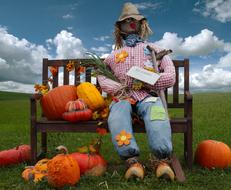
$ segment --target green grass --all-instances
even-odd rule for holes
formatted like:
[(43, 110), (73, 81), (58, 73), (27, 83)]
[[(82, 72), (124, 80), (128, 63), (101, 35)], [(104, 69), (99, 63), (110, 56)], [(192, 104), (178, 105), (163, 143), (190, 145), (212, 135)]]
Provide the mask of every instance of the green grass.
[[(183, 185), (177, 182), (170, 183), (165, 181), (157, 180), (152, 171), (147, 171), (147, 175), (143, 181), (137, 180), (125, 181), (123, 177), (125, 168), (122, 161), (119, 158), (114, 150), (108, 133), (103, 140), (104, 142), (101, 152), (109, 164), (108, 170), (104, 176), (100, 177), (82, 177), (79, 183), (74, 187), (67, 187), (63, 189), (108, 189), (124, 189), (130, 190), (147, 189), (164, 189), (168, 190), (183, 189), (201, 190), (210, 189), (231, 189), (231, 168), (223, 170), (214, 170), (210, 171), (194, 165), (192, 170), (188, 170), (183, 159), (183, 139), (181, 134), (174, 134), (173, 140), (174, 146), (174, 150), (183, 165), (187, 180)], [(193, 94), (193, 147), (195, 152), (197, 144), (201, 141), (207, 139), (213, 139), (225, 142), (226, 144), (231, 145), (231, 132), (230, 128), (231, 120), (231, 93), (216, 93), (204, 94)], [(9, 149), (20, 144), (29, 144), (29, 109), (29, 99), (30, 95), (26, 94), (14, 93), (0, 92), (0, 128), (1, 132), (0, 145), (0, 150)], [(0, 167), (0, 190), (5, 189), (51, 189), (46, 182), (36, 185), (22, 181), (21, 173), (26, 165), (26, 162), (18, 165), (5, 167)], [(83, 145), (87, 143), (92, 139), (96, 137), (96, 134), (76, 133), (53, 133), (48, 135), (48, 151), (53, 153), (54, 148), (58, 145), (63, 144), (68, 147), (69, 151), (73, 152), (77, 146)], [(141, 150), (141, 162), (146, 163), (148, 159), (149, 153), (145, 134), (136, 134), (137, 140)], [(174, 112), (170, 109), (171, 115), (183, 114), (181, 111)]]

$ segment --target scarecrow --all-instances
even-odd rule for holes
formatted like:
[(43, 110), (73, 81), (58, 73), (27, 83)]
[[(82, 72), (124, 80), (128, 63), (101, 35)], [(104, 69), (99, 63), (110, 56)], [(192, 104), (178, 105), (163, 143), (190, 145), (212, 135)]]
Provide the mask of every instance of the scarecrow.
[[(168, 55), (162, 56), (161, 60), (156, 62), (158, 71), (155, 71), (153, 52), (157, 53), (163, 51), (153, 43), (145, 41), (152, 32), (145, 17), (140, 14), (136, 6), (131, 3), (125, 3), (118, 21), (116, 21), (114, 34), (115, 40), (115, 49), (104, 61), (105, 63), (118, 80), (120, 82), (116, 82), (102, 75), (98, 75), (98, 81), (103, 91), (117, 98), (110, 104), (110, 111), (108, 119), (108, 124), (114, 146), (120, 157), (127, 165), (127, 169), (125, 173), (125, 178), (129, 178), (133, 176), (140, 178), (144, 178), (144, 166), (139, 162), (139, 158), (140, 151), (133, 133), (132, 124), (132, 113), (136, 112), (138, 116), (144, 120), (145, 127), (148, 139), (148, 143), (153, 156), (152, 162), (152, 168), (158, 177), (166, 177), (172, 180), (174, 179), (174, 173), (169, 164), (172, 151), (172, 144), (171, 129), (169, 119), (163, 103), (158, 95), (159, 92), (174, 85), (175, 81), (175, 68), (172, 61)], [(127, 72), (134, 66), (150, 71), (160, 72), (160, 76), (155, 84), (151, 85), (135, 78), (128, 76)]]

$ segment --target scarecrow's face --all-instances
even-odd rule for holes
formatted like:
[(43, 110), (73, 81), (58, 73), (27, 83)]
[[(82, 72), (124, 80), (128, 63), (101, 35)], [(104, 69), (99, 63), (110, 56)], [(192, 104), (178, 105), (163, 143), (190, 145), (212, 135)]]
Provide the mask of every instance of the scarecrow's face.
[(120, 28), (123, 33), (129, 34), (138, 33), (138, 32), (140, 28), (140, 22), (137, 20), (133, 18), (128, 18), (124, 20), (120, 23)]

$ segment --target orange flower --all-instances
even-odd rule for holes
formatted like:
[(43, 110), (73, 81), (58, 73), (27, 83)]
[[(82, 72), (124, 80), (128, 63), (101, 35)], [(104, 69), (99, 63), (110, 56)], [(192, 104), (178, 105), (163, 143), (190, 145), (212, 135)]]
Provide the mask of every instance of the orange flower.
[(107, 134), (107, 130), (104, 128), (97, 128), (96, 130), (98, 134), (101, 134), (99, 135), (103, 136)]
[(78, 73), (76, 74), (84, 73), (85, 71), (85, 67), (79, 66), (81, 67), (78, 67), (76, 72)]
[(122, 52), (116, 54), (115, 57), (115, 61), (116, 63), (123, 62), (125, 61), (128, 56), (128, 53), (124, 50), (120, 51)]
[(36, 84), (35, 83), (34, 88), (36, 92), (40, 90), (40, 85), (38, 84)]
[(53, 66), (49, 68), (50, 72), (51, 72), (52, 76), (56, 76), (58, 72), (58, 67), (57, 66)]
[(68, 71), (69, 72), (73, 70), (74, 70), (74, 61), (69, 61), (67, 65), (66, 64), (66, 68)]
[(118, 146), (127, 145), (131, 144), (130, 143), (130, 139), (132, 138), (132, 136), (130, 133), (126, 133), (126, 131), (124, 130), (123, 130), (119, 133), (121, 134), (116, 135), (115, 139), (116, 139)]

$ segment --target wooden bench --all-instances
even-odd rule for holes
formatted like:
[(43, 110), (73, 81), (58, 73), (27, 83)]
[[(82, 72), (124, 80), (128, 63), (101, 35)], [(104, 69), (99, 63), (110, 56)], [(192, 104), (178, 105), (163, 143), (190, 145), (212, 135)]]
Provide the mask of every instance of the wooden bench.
[[(173, 88), (173, 99), (171, 103), (168, 98), (167, 98), (168, 108), (179, 108), (183, 109), (184, 115), (180, 118), (171, 118), (170, 121), (173, 133), (183, 133), (184, 137), (184, 156), (188, 167), (192, 168), (193, 161), (192, 138), (192, 96), (189, 90), (189, 62), (188, 58), (183, 60), (173, 60), (175, 66), (176, 72), (176, 82)], [(31, 104), (31, 139), (30, 137), (32, 162), (35, 163), (38, 158), (38, 152), (37, 145), (38, 141), (37, 137), (37, 133), (41, 133), (41, 153), (43, 154), (47, 152), (47, 132), (96, 132), (97, 124), (98, 121), (91, 121), (74, 123), (70, 123), (66, 121), (48, 121), (45, 117), (37, 118), (37, 101), (33, 95), (30, 100)], [(60, 60), (53, 60), (43, 59), (42, 82), (46, 83), (48, 79), (48, 71), (50, 66), (58, 66), (59, 68), (63, 67), (63, 73), (64, 71), (63, 80), (63, 84), (68, 86), (69, 82), (69, 72), (65, 68), (69, 61), (74, 61), (76, 71), (79, 67), (79, 62), (89, 62), (89, 59), (82, 59)], [(179, 71), (181, 67), (183, 68), (184, 78), (183, 101), (184, 102), (180, 102), (179, 83)], [(91, 82), (92, 76), (91, 78), (92, 67), (86, 67), (85, 72), (85, 81)], [(80, 75), (76, 72), (74, 72), (74, 82), (77, 86), (80, 82)], [(135, 125), (133, 130), (136, 132), (145, 132), (145, 128)], [(53, 79), (53, 88), (58, 86), (58, 74)], [(102, 126), (107, 128), (107, 121), (104, 121)], [(168, 95), (168, 88), (165, 92), (166, 98)], [(179, 165), (179, 163), (175, 156), (176, 161), (175, 165)]]

